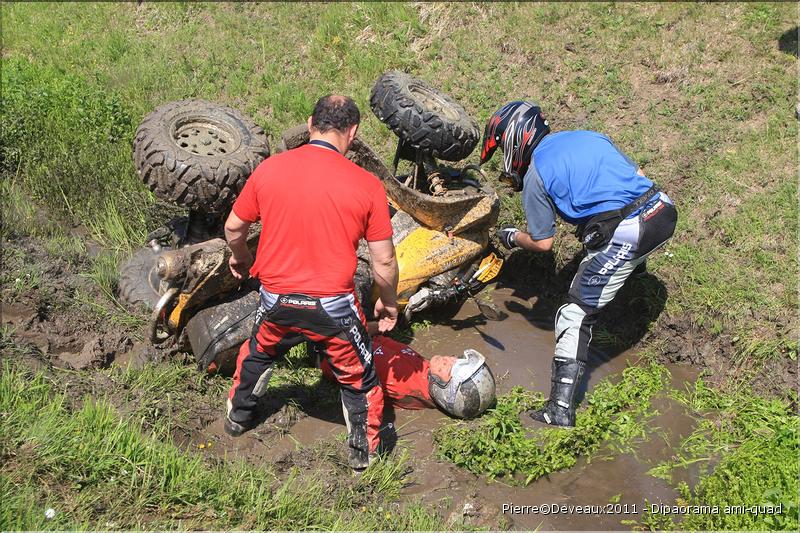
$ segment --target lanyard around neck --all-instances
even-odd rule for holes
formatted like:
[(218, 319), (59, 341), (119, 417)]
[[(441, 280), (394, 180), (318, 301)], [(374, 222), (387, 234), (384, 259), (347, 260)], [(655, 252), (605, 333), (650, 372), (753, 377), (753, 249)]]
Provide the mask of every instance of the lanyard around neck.
[(313, 145), (315, 145), (330, 149), (338, 153), (339, 153), (339, 150), (332, 144), (324, 140), (319, 139), (309, 140), (308, 144)]

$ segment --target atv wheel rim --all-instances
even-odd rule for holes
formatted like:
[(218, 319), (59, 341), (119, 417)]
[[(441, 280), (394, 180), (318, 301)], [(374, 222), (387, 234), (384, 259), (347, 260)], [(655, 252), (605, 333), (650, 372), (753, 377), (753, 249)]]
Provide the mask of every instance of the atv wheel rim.
[(458, 113), (454, 110), (452, 104), (442, 97), (426, 86), (421, 84), (413, 82), (409, 84), (409, 91), (415, 96), (417, 100), (426, 110), (444, 117), (450, 121), (458, 121), (460, 117)]
[(200, 121), (189, 119), (176, 124), (172, 136), (177, 145), (187, 151), (200, 156), (223, 156), (236, 150), (239, 146), (239, 139), (232, 131), (220, 124), (216, 124), (206, 120)]

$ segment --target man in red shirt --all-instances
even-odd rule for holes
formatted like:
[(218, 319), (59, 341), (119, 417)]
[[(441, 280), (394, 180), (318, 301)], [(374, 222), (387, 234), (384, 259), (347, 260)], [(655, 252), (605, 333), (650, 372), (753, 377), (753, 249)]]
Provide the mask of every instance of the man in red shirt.
[[(385, 336), (373, 336), (373, 359), (375, 368), (381, 383), (386, 401), (396, 407), (407, 409), (439, 408), (448, 415), (463, 418), (473, 418), (483, 413), (495, 400), (495, 383), (493, 375), (481, 354), (474, 350), (466, 350), (463, 357), (443, 356), (434, 356), (429, 361), (407, 345)], [(320, 368), (327, 379), (335, 381), (335, 376), (328, 361), (322, 358)], [(451, 388), (454, 392), (452, 401), (448, 401)]]
[[(398, 274), (386, 193), (378, 178), (344, 157), (356, 134), (361, 114), (352, 99), (335, 94), (320, 98), (308, 122), (310, 143), (267, 159), (259, 165), (244, 186), (225, 225), (226, 238), (231, 249), (230, 268), (235, 277), (257, 276), (261, 284), (261, 302), (251, 338), (240, 348), (224, 430), (235, 437), (253, 427), (253, 412), (259, 397), (265, 393), (275, 359), (285, 353), (288, 341), (299, 336), (322, 346), (341, 390), (343, 409), (347, 424), (350, 466), (356, 470), (365, 469), (377, 450), (384, 395), (373, 366), (371, 342), (361, 307), (355, 295), (353, 280), (357, 262), (356, 251), (360, 238), (368, 241), (374, 280), (381, 295), (374, 308), (380, 332), (390, 331), (396, 323)], [(260, 219), (262, 226), (255, 262), (245, 243), (250, 224)]]

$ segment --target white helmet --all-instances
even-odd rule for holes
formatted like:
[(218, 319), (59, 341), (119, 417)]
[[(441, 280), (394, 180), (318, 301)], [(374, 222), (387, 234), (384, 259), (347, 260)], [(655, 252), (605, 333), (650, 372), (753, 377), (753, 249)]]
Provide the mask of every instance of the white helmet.
[(429, 371), (429, 391), (433, 400), (437, 406), (450, 415), (461, 418), (473, 418), (483, 413), (495, 400), (495, 379), (485, 360), (484, 356), (474, 349), (466, 349), (462, 357), (457, 359), (452, 368), (450, 381), (444, 382), (436, 375)]

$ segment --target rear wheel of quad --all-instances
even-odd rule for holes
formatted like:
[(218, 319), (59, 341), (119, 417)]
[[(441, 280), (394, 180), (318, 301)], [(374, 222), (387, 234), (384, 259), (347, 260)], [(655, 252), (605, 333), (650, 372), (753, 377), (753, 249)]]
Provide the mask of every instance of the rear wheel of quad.
[(479, 132), (477, 123), (471, 119), (463, 107), (446, 95), (438, 91), (426, 83), (406, 73), (392, 71), (384, 73), (376, 82), (371, 93), (370, 104), (375, 115), (391, 129), (398, 137), (412, 149), (428, 152), (439, 159), (450, 161), (458, 161), (464, 159), (473, 151), (479, 140)]
[(269, 146), (264, 130), (235, 109), (199, 100), (184, 100), (162, 105), (145, 117), (138, 129), (133, 143), (134, 163), (143, 181), (158, 197), (188, 209), (211, 213), (224, 213), (229, 209), (250, 175), (259, 163), (269, 156)]
[(149, 248), (145, 248), (138, 251), (121, 267), (118, 283), (118, 293), (121, 300), (132, 307), (140, 306), (150, 310), (154, 309), (160, 297), (159, 291), (160, 279), (157, 274), (156, 268), (159, 255)]

